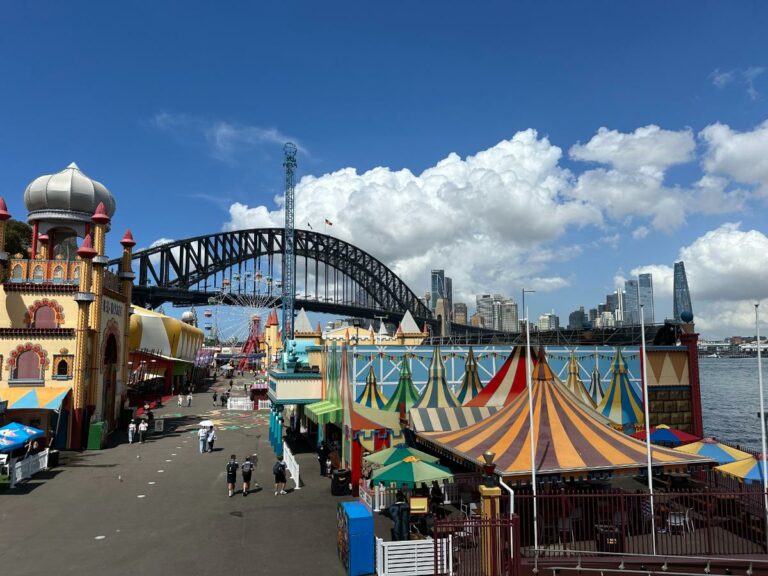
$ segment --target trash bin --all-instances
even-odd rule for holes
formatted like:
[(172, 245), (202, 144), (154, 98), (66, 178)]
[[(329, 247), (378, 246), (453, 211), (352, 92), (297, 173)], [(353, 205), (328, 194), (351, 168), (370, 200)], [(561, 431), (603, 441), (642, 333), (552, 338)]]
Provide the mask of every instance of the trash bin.
[(351, 479), (351, 471), (344, 469), (334, 470), (332, 475), (331, 490), (332, 495), (337, 496), (342, 496), (350, 494), (349, 486)]
[(344, 566), (347, 576), (359, 576), (373, 574), (375, 570), (374, 562), (375, 556), (375, 543), (373, 518), (371, 510), (359, 502), (343, 502), (338, 504), (337, 515), (338, 528), (337, 543), (339, 557)]
[(48, 469), (55, 468), (59, 466), (59, 451), (51, 449), (48, 453), (48, 458), (47, 465)]
[(105, 426), (105, 421), (91, 422), (89, 429), (87, 447), (88, 450), (97, 450), (101, 449)]
[(596, 525), (596, 547), (598, 552), (620, 553), (624, 551), (624, 542), (620, 531), (616, 526), (608, 525)]

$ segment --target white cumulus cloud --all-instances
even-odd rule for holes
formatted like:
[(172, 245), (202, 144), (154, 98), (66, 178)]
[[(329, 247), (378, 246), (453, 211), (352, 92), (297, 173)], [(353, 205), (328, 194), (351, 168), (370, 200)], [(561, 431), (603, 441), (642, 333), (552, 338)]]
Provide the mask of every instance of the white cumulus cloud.
[(768, 197), (768, 142), (768, 120), (750, 131), (739, 132), (724, 124), (716, 123), (706, 127), (699, 134), (706, 147), (706, 151), (702, 162), (704, 169), (708, 172), (724, 176), (738, 182), (754, 185), (762, 196)]

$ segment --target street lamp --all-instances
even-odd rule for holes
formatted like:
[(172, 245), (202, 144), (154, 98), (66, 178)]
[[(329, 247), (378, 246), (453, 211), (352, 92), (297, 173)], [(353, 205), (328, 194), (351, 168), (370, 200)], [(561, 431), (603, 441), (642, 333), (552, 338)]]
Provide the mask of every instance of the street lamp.
[(483, 468), (483, 478), (485, 486), (491, 488), (495, 486), (495, 478), (494, 474), (496, 466), (494, 460), (496, 455), (492, 450), (487, 450), (481, 455), (484, 461)]
[(528, 293), (534, 293), (537, 291), (533, 290), (528, 290), (524, 288), (522, 290), (521, 288), (522, 297), (521, 306), (522, 304), (522, 309), (521, 311), (525, 314), (525, 318), (526, 326), (527, 326), (529, 320), (528, 317), (527, 309), (525, 307), (525, 294)]

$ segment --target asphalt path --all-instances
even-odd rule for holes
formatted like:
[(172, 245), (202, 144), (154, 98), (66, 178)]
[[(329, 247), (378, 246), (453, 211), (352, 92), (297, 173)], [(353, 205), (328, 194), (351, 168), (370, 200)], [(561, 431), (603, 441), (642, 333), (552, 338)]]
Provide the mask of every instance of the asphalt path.
[[(107, 450), (64, 453), (61, 467), (42, 473), (11, 491), (0, 492), (0, 572), (15, 576), (54, 574), (145, 575), (323, 575), (333, 576), (345, 574), (336, 552), (336, 506), (343, 499), (330, 495), (330, 480), (320, 477), (316, 457), (311, 452), (297, 455), (302, 472), (302, 488), (297, 491), (289, 478), (287, 495), (274, 496), (271, 471), (275, 458), (268, 441), (268, 426), (265, 413), (228, 411), (211, 406), (210, 394), (197, 394), (190, 408), (173, 405), (155, 411), (156, 417), (163, 417), (166, 429), (162, 434), (152, 434), (146, 443), (129, 445), (124, 433), (116, 433)], [(246, 455), (258, 454), (258, 464), (252, 478), (262, 487), (243, 498), (239, 473), (236, 496), (228, 498), (224, 468), (231, 452), (242, 462)], [(218, 424), (218, 438), (213, 453), (200, 454), (196, 437), (197, 421), (211, 419)]]

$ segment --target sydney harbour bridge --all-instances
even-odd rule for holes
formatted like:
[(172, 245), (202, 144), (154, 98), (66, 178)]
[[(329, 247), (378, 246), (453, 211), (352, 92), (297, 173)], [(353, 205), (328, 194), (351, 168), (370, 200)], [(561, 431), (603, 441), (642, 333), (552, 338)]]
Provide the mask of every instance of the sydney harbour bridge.
[[(281, 307), (286, 294), (282, 283), (285, 254), (285, 230), (281, 228), (258, 228), (246, 230), (220, 232), (172, 242), (136, 252), (132, 256), (136, 282), (133, 292), (134, 304), (153, 309), (168, 302), (176, 306), (207, 305), (213, 294), (221, 294), (224, 286), (234, 302), (241, 292), (249, 290), (271, 290), (274, 305)], [(294, 230), (295, 283), (294, 306), (308, 311), (358, 318), (385, 318), (396, 325), (408, 309), (420, 326), (425, 322), (430, 326), (433, 342), (521, 343), (525, 336), (519, 333), (506, 333), (461, 324), (451, 323), (448, 334), (440, 334), (440, 321), (417, 295), (388, 267), (374, 256), (351, 244), (333, 236), (306, 230)], [(536, 333), (536, 341), (545, 344), (637, 344), (640, 339), (639, 326), (598, 330), (560, 330)], [(236, 278), (257, 274), (266, 279), (261, 285), (238, 283)], [(646, 337), (652, 341), (659, 327), (647, 326)], [(118, 259), (109, 263), (118, 265)], [(220, 303), (228, 303), (225, 297)]]

